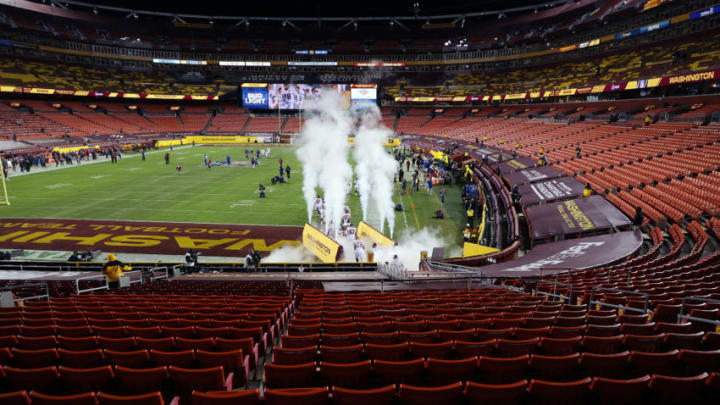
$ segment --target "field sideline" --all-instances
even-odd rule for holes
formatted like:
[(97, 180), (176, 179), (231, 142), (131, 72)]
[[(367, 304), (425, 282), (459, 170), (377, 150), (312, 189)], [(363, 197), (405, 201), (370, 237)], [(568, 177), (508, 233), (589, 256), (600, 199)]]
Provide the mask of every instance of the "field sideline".
[[(233, 161), (244, 160), (244, 146), (209, 147), (197, 146), (172, 151), (169, 166), (163, 160), (164, 151), (148, 154), (145, 162), (137, 156), (123, 158), (113, 165), (108, 161), (14, 177), (11, 169), (8, 190), (11, 206), (0, 206), (3, 218), (59, 218), (209, 223), (217, 224), (278, 225), (302, 226), (306, 221), (306, 209), (302, 194), (302, 171), (293, 146), (271, 147), (270, 159), (260, 159), (260, 167), (214, 167), (208, 169), (202, 165), (205, 152), (213, 160), (225, 160), (225, 155), (230, 155)], [(451, 241), (460, 245), (464, 214), (460, 206), (459, 187), (446, 187), (446, 220), (432, 219), (434, 211), (441, 207), (438, 187), (431, 196), (424, 191), (407, 196), (395, 195), (395, 202), (405, 205), (405, 213), (398, 212), (396, 218), (396, 234), (407, 228), (414, 229), (430, 226), (437, 229)], [(287, 184), (270, 185), (270, 178), (278, 174), (278, 161), (281, 157), (291, 168), (291, 178)], [(348, 201), (355, 223), (361, 219), (360, 199), (353, 194)], [(267, 199), (259, 199), (258, 183), (266, 185)], [(178, 175), (174, 169), (179, 164), (183, 166), (182, 174)]]

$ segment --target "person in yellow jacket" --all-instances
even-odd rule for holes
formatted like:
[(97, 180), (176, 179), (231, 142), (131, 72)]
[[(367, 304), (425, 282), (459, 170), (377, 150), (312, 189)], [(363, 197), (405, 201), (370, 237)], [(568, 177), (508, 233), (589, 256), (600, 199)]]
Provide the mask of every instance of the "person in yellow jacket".
[(586, 184), (586, 185), (583, 191), (583, 197), (590, 197), (592, 194), (592, 189), (590, 185), (591, 184)]
[(120, 286), (119, 278), (124, 276), (123, 269), (128, 269), (129, 267), (124, 265), (121, 261), (117, 260), (116, 255), (112, 253), (108, 255), (108, 260), (103, 267), (102, 273), (107, 277), (108, 281), (109, 288), (114, 289)]

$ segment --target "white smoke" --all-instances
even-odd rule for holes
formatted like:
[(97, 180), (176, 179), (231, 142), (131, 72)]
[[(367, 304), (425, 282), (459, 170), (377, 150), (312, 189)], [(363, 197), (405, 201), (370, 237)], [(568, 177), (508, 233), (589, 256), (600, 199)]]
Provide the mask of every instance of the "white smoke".
[(297, 150), (297, 155), (303, 166), (303, 191), (308, 213), (308, 223), (310, 220), (316, 195), (315, 188), (319, 187), (323, 192), (325, 205), (324, 232), (327, 232), (331, 221), (337, 231), (340, 224), (346, 200), (347, 184), (352, 178), (352, 168), (348, 160), (348, 153), (349, 147), (348, 138), (352, 128), (352, 119), (345, 108), (344, 101), (338, 93), (332, 90), (327, 90), (322, 93), (320, 100), (315, 104), (316, 109), (305, 123), (300, 141), (301, 145)]
[(317, 261), (316, 257), (302, 245), (293, 246), (291, 245), (285, 245), (272, 251), (268, 256), (262, 259), (262, 263), (308, 263)]
[[(358, 185), (364, 220), (377, 226), (382, 233), (385, 229), (385, 221), (388, 221), (390, 237), (394, 234), (395, 216), (393, 198), (394, 178), (398, 170), (398, 163), (384, 148), (385, 140), (392, 136), (392, 132), (381, 123), (380, 110), (376, 107), (366, 110), (363, 115), (354, 140), (354, 155), (356, 162), (355, 170), (358, 178)], [(378, 218), (368, 218), (368, 204), (373, 201)]]

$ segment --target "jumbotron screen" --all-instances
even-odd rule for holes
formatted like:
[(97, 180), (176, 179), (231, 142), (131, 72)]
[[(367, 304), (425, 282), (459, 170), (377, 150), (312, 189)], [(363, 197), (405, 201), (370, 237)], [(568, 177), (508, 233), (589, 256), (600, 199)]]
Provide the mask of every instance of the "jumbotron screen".
[(322, 92), (330, 90), (338, 92), (345, 102), (345, 108), (350, 108), (351, 104), (355, 108), (377, 103), (377, 84), (299, 84), (295, 83), (287, 84), (243, 83), (242, 87), (243, 107), (252, 109), (293, 110), (312, 109), (314, 104), (318, 101)]

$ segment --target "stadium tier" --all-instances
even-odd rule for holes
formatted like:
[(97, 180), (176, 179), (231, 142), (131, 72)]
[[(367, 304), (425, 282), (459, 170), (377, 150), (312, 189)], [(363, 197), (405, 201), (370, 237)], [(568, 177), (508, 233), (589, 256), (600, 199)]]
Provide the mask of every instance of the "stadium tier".
[(14, 0), (0, 7), (0, 405), (217, 405), (221, 404), (308, 405), (553, 405), (562, 404), (705, 405), (720, 403), (720, 6), (717, 0), (617, 0), (465, 2), (364, 2), (349, 15), (346, 3), (326, 2), (309, 14), (305, 3), (205, 2), (182, 4)]

